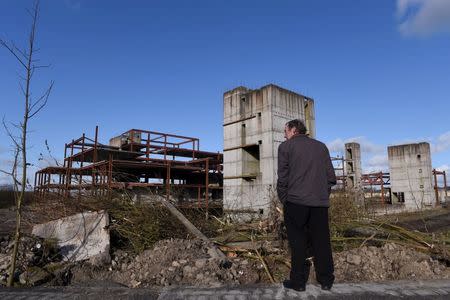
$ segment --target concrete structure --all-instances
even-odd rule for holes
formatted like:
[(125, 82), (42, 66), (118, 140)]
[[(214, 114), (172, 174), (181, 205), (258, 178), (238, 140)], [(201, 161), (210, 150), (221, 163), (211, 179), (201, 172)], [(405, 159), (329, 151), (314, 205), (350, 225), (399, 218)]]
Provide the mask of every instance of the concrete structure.
[(310, 136), (315, 137), (314, 101), (312, 99), (271, 84), (258, 89), (252, 90), (242, 86), (223, 93), (224, 114), (224, 210), (235, 213), (268, 214), (271, 201), (276, 199), (275, 192), (277, 176), (277, 157), (278, 147), (284, 140), (284, 131), (285, 123), (293, 119), (300, 119), (304, 121)]
[(361, 161), (361, 152), (359, 143), (351, 142), (353, 143), (345, 143), (345, 164), (346, 184), (349, 189), (360, 190), (362, 186), (361, 183), (362, 172)]
[(85, 212), (63, 218), (45, 223), (33, 226), (32, 234), (45, 239), (56, 239), (65, 261), (79, 261), (89, 259), (92, 264), (101, 264), (110, 262), (110, 256), (109, 252), (110, 246), (110, 239), (108, 227), (109, 223), (109, 218), (107, 212), (102, 211), (98, 212)]
[(438, 198), (440, 203), (447, 206), (450, 205), (450, 190), (445, 191), (445, 189), (443, 188), (438, 188)]
[(422, 143), (410, 144), (391, 146), (388, 147), (388, 155), (392, 196), (392, 203), (404, 203), (406, 209), (411, 210), (424, 208), (435, 204), (435, 199), (432, 178), (432, 169), (430, 147), (429, 143), (424, 142)]

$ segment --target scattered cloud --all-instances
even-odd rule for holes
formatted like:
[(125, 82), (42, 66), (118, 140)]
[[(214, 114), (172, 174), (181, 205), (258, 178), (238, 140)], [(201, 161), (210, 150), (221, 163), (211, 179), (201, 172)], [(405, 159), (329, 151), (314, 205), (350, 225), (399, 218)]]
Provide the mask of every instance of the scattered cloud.
[(370, 158), (367, 163), (367, 165), (372, 167), (374, 166), (378, 166), (382, 165), (384, 166), (388, 164), (388, 157), (385, 155), (379, 154), (381, 155), (375, 155)]
[(360, 144), (361, 148), (362, 163), (363, 173), (367, 173), (383, 171), (388, 171), (388, 160), (386, 150), (386, 146), (374, 143), (364, 136), (358, 136), (345, 139), (338, 138), (326, 144), (332, 154), (338, 154), (342, 156), (344, 151), (345, 145), (346, 143), (355, 142)]
[(434, 33), (441, 32), (445, 32), (450, 33), (450, 0), (397, 0), (397, 17), (399, 21), (398, 30), (405, 36), (428, 36)]
[(336, 152), (341, 153), (345, 150), (344, 149), (346, 143), (355, 142), (360, 144), (361, 146), (361, 151), (367, 153), (378, 153), (385, 150), (383, 145), (379, 145), (374, 143), (369, 140), (364, 136), (359, 136), (355, 137), (352, 137), (344, 140), (340, 138), (338, 138), (326, 144), (330, 152)]
[(367, 173), (378, 172), (382, 171), (383, 172), (387, 172), (389, 168), (388, 162), (388, 158), (387, 154), (384, 150), (383, 153), (377, 154), (376, 154), (371, 157), (365, 162), (364, 163), (364, 158), (362, 163), (363, 173)]
[(442, 165), (441, 166), (436, 168), (436, 170), (441, 171), (445, 171), (446, 173), (450, 171), (450, 165), (446, 164)]
[(338, 138), (330, 142), (326, 143), (326, 144), (328, 148), (331, 153), (336, 152), (343, 152), (345, 143), (341, 138)]
[[(436, 168), (437, 171), (445, 171), (447, 176), (447, 183), (448, 181), (450, 170), (450, 165), (446, 164), (445, 164)], [(443, 187), (445, 185), (444, 181), (444, 177), (442, 176), (438, 176), (437, 178), (439, 187)], [(448, 183), (447, 184), (448, 186)]]
[(447, 132), (443, 134), (438, 137), (435, 143), (433, 143), (433, 148), (432, 146), (433, 153), (438, 153), (443, 152), (449, 149), (450, 149), (450, 131)]
[[(327, 147), (328, 147), (332, 156), (337, 156), (335, 155), (343, 156), (344, 154), (345, 143), (352, 142), (358, 142), (361, 146), (362, 166), (364, 174), (365, 173), (384, 171), (388, 171), (389, 167), (388, 165), (387, 146), (374, 143), (364, 136), (356, 136), (358, 137), (346, 138), (348, 139), (339, 138), (327, 143)], [(389, 143), (389, 145), (397, 145), (413, 143), (426, 142), (430, 143), (431, 153), (434, 154), (450, 151), (450, 130), (436, 137), (412, 139), (407, 139), (393, 143)], [(444, 171), (444, 170), (450, 173), (449, 165), (441, 165), (440, 169)]]

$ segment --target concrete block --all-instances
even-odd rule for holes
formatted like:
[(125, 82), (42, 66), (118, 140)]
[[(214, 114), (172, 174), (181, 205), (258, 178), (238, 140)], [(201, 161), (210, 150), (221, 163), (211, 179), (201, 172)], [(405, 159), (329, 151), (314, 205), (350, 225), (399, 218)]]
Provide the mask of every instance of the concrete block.
[(109, 252), (110, 246), (110, 237), (108, 228), (109, 222), (108, 212), (100, 211), (98, 212), (85, 212), (37, 225), (33, 226), (32, 234), (45, 239), (56, 239), (65, 261), (80, 261), (89, 259), (91, 263), (98, 265), (104, 263), (110, 262), (110, 256)]

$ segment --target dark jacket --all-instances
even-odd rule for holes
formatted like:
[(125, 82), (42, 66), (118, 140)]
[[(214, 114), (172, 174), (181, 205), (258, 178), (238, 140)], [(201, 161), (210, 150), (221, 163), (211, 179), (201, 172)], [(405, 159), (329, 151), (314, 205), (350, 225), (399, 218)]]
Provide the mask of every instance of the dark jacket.
[(322, 143), (305, 135), (297, 135), (283, 142), (278, 149), (278, 171), (277, 192), (280, 200), (283, 204), (287, 201), (307, 206), (322, 207), (329, 207), (329, 196), (332, 186), (336, 184), (336, 177), (329, 153), (327, 147)]

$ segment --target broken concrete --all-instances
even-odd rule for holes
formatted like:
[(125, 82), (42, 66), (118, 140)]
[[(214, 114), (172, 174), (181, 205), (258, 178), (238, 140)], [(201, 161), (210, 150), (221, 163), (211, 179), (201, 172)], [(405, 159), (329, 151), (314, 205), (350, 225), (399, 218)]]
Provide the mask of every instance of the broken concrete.
[(56, 239), (62, 255), (65, 261), (80, 261), (89, 259), (91, 263), (97, 265), (110, 262), (110, 239), (108, 227), (109, 223), (109, 218), (107, 213), (103, 211), (97, 212), (85, 212), (63, 218), (45, 223), (33, 226), (32, 234), (45, 239)]
[(48, 271), (44, 269), (37, 267), (30, 267), (18, 277), (21, 284), (31, 286), (36, 286), (46, 282), (50, 279), (51, 279), (53, 275)]

